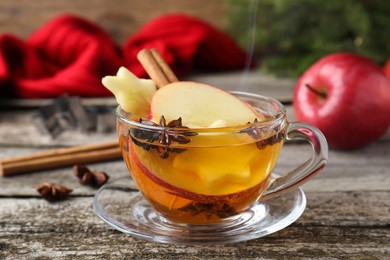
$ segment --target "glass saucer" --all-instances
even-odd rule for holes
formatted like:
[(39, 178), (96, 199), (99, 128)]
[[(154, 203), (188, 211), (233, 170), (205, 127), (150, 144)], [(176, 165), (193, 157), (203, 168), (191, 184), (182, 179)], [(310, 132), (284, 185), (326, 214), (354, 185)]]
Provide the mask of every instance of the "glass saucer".
[(306, 204), (306, 198), (303, 190), (299, 188), (295, 190), (277, 197), (271, 198), (264, 202), (260, 202), (254, 205), (251, 209), (240, 215), (218, 224), (196, 225), (181, 224), (173, 222), (163, 217), (153, 209), (138, 190), (130, 177), (118, 179), (103, 186), (95, 195), (93, 202), (93, 206), (97, 215), (107, 223), (116, 229), (124, 233), (153, 242), (181, 244), (223, 244), (244, 241), (262, 237), (278, 231), (288, 226), (298, 219), (304, 211)]

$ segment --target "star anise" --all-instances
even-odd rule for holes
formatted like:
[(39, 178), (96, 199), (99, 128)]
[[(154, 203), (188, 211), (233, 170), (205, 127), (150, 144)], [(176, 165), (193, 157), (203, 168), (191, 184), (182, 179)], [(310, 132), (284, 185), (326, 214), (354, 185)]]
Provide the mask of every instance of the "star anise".
[(208, 203), (192, 202), (194, 203), (190, 203), (185, 206), (178, 209), (179, 210), (190, 214), (190, 216), (195, 216), (199, 214), (204, 214), (207, 218), (211, 218), (214, 214), (220, 218), (226, 218), (237, 214), (237, 213), (233, 207), (227, 203)]
[(73, 169), (75, 176), (79, 178), (79, 182), (84, 185), (88, 185), (97, 188), (101, 187), (104, 184), (108, 181), (109, 177), (105, 172), (92, 172), (84, 165), (74, 165)]
[[(245, 133), (252, 137), (253, 139), (258, 140), (259, 140), (256, 144), (259, 149), (263, 149), (268, 145), (272, 145), (281, 141), (284, 137), (284, 129), (280, 130), (280, 127), (276, 127), (272, 130), (276, 133), (275, 134), (267, 138), (263, 138), (264, 133), (263, 130), (256, 125), (253, 125), (243, 130), (241, 130), (241, 133)], [(257, 117), (253, 123), (258, 123)], [(247, 124), (251, 124), (249, 121)]]
[[(182, 125), (182, 119), (180, 118), (171, 121), (167, 123), (165, 117), (161, 116), (159, 124), (154, 123), (154, 122), (141, 119), (138, 121), (142, 124), (149, 126), (154, 126), (159, 127), (159, 130), (149, 130), (132, 129), (131, 133), (133, 141), (136, 145), (143, 147), (145, 150), (149, 150), (154, 147), (159, 153), (161, 158), (167, 158), (170, 151), (179, 152), (185, 151), (184, 149), (176, 148), (170, 148), (171, 142), (176, 142), (180, 144), (186, 144), (191, 141), (190, 137), (197, 134), (193, 132), (190, 132), (188, 127)], [(153, 145), (151, 144), (156, 141), (161, 145)], [(142, 139), (147, 141), (145, 142), (141, 142), (136, 139)]]
[[(245, 133), (252, 137), (254, 139), (260, 139), (262, 136), (262, 132), (260, 128), (255, 125), (252, 126), (241, 131), (243, 133)], [(255, 120), (254, 119), (253, 123), (258, 123), (258, 119), (256, 117)], [(249, 121), (247, 124), (251, 124)]]
[(43, 198), (51, 202), (58, 201), (66, 199), (73, 190), (70, 188), (66, 186), (58, 185), (59, 184), (49, 183), (45, 182), (36, 186), (35, 188), (41, 196)]

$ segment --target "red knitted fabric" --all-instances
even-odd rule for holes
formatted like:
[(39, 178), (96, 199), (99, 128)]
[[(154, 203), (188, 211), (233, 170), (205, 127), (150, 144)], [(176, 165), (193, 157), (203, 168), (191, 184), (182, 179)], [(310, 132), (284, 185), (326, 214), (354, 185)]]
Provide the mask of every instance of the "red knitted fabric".
[(139, 32), (128, 39), (124, 46), (124, 60), (127, 67), (134, 73), (139, 76), (146, 76), (143, 69), (136, 59), (137, 53), (144, 48), (157, 48), (163, 57), (178, 76), (186, 75), (192, 69), (197, 69), (211, 71), (217, 71), (239, 69), (245, 67), (246, 58), (246, 54), (229, 36), (207, 23), (196, 18), (181, 14), (169, 14), (155, 19), (146, 24)]
[(7, 88), (7, 92), (20, 97), (29, 98), (43, 98), (54, 97), (65, 94), (83, 96), (97, 96), (112, 95), (101, 85), (101, 77), (110, 74), (114, 74), (122, 63), (118, 49), (105, 31), (94, 24), (82, 18), (68, 15), (64, 15), (54, 19), (35, 32), (25, 41), (19, 39), (11, 35), (0, 35), (0, 85)]
[(107, 96), (112, 94), (101, 85), (101, 78), (106, 75), (114, 75), (120, 66), (125, 66), (139, 77), (148, 77), (135, 56), (143, 48), (157, 48), (178, 76), (183, 76), (193, 69), (209, 70), (219, 70), (238, 69), (244, 67), (246, 60), (246, 55), (230, 37), (208, 24), (195, 18), (180, 14), (173, 14), (160, 17), (147, 23), (140, 31), (128, 38), (122, 50), (117, 46), (104, 30), (97, 25), (83, 18), (71, 15), (62, 15), (52, 20), (36, 31), (28, 39), (23, 40), (9, 34), (0, 35), (0, 94), (28, 98), (50, 98), (66, 94), (85, 97), (96, 96)]

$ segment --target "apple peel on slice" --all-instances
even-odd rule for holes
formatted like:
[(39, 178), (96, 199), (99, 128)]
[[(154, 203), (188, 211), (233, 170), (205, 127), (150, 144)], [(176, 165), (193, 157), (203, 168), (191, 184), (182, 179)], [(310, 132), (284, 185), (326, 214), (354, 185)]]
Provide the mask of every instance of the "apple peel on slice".
[(252, 122), (256, 119), (261, 120), (265, 117), (258, 113), (248, 104), (226, 91), (206, 84), (191, 82), (184, 82), (182, 81), (169, 84), (158, 90), (154, 95), (151, 102), (150, 114), (149, 119), (157, 122), (162, 115), (168, 121), (181, 117), (183, 125), (190, 126), (208, 127), (213, 125), (220, 126), (232, 126), (241, 125)]
[[(216, 182), (217, 187), (208, 187), (203, 181), (199, 181), (197, 177), (192, 175), (191, 171), (182, 170), (178, 170), (169, 166), (170, 163), (164, 163), (163, 161), (164, 166), (160, 166), (161, 160), (156, 157), (149, 157), (146, 159), (142, 154), (146, 152), (141, 149), (132, 145), (130, 154), (131, 160), (140, 171), (143, 174), (157, 184), (171, 191), (171, 193), (181, 197), (197, 201), (212, 202), (224, 201), (240, 197), (259, 189), (263, 183), (255, 180), (262, 176), (247, 176), (239, 177), (238, 176), (230, 178), (228, 177), (224, 183), (218, 183), (223, 185), (219, 185)], [(238, 177), (240, 180), (237, 184), (236, 182)], [(159, 163), (155, 161), (159, 159)]]
[(102, 84), (113, 93), (118, 103), (121, 107), (125, 111), (136, 115), (142, 117), (147, 117), (149, 113), (149, 110), (152, 97), (156, 91), (156, 87), (153, 81), (148, 79), (141, 79), (137, 77), (132, 73), (124, 67), (120, 67), (118, 71), (116, 76), (105, 76), (102, 80)]

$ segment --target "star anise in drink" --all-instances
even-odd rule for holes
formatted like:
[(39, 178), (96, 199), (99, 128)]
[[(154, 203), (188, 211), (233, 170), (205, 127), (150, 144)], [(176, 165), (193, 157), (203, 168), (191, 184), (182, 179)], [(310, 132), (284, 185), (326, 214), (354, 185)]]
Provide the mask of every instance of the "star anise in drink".
[[(261, 138), (263, 134), (261, 129), (255, 125), (254, 125), (241, 131), (241, 133), (245, 133), (252, 137), (254, 139), (259, 139)], [(256, 117), (255, 120), (254, 119), (253, 123), (258, 123), (258, 119)], [(247, 124), (251, 124), (249, 121)]]
[(179, 210), (187, 213), (191, 216), (195, 216), (199, 214), (204, 214), (207, 218), (211, 218), (214, 214), (220, 218), (226, 218), (237, 214), (237, 213), (233, 207), (227, 203), (208, 203), (192, 202), (194, 203), (190, 203), (185, 206), (178, 209)]
[[(191, 141), (190, 136), (196, 135), (197, 133), (189, 131), (188, 127), (182, 125), (182, 119), (180, 118), (171, 121), (167, 123), (165, 117), (161, 116), (159, 124), (149, 121), (141, 119), (139, 121), (142, 125), (160, 127), (157, 129), (131, 129), (130, 134), (134, 143), (139, 146), (144, 148), (145, 150), (149, 150), (153, 148), (159, 152), (161, 158), (166, 158), (169, 156), (169, 152), (181, 152), (186, 149), (174, 148), (169, 147), (173, 143), (171, 142), (176, 142), (180, 144), (186, 144)], [(152, 143), (158, 141), (159, 145)], [(137, 139), (145, 140), (145, 142), (142, 142)]]
[[(279, 125), (273, 129), (274, 134), (266, 138), (263, 138), (264, 135), (266, 135), (265, 131), (260, 128), (260, 127), (255, 124), (259, 122), (257, 118), (252, 122), (256, 125), (253, 125), (245, 129), (240, 131), (241, 133), (245, 133), (252, 137), (253, 139), (258, 140), (259, 140), (256, 144), (259, 149), (263, 149), (268, 145), (272, 145), (281, 141), (284, 139), (284, 127), (282, 130)], [(251, 124), (249, 121), (247, 124)]]

